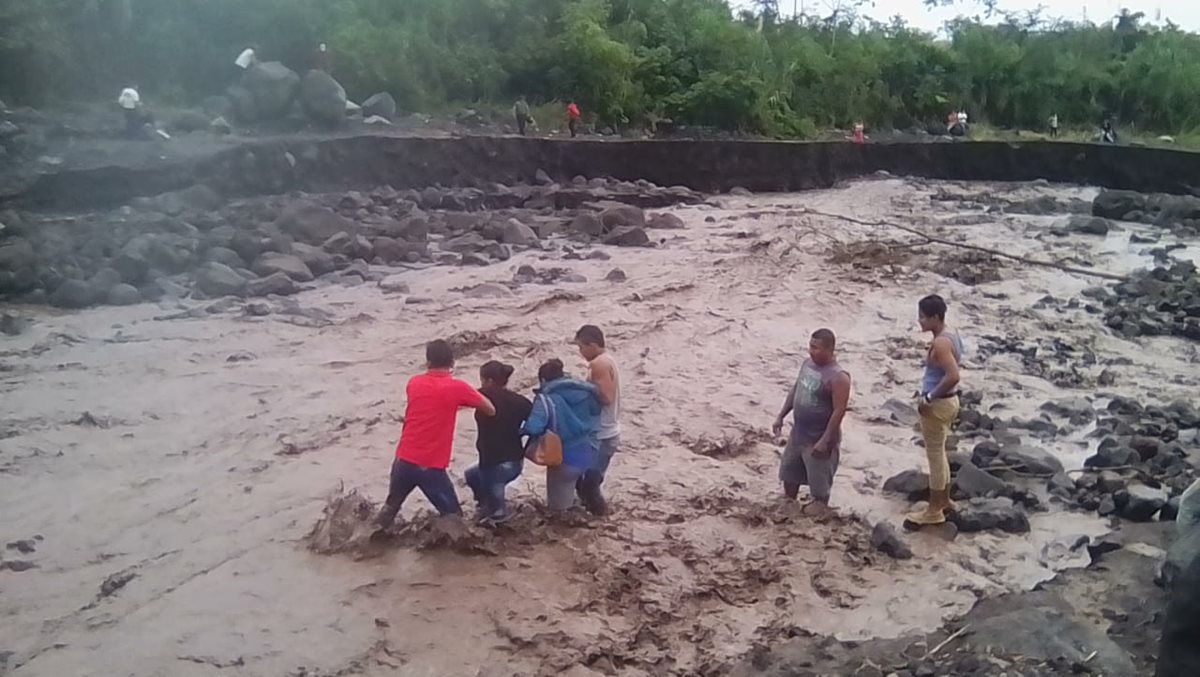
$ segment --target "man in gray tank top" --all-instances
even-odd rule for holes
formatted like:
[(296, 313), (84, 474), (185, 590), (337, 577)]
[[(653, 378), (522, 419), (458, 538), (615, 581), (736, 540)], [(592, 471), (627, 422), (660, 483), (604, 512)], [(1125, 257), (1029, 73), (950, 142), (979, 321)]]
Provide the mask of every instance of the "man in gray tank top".
[(935, 525), (946, 522), (945, 512), (953, 508), (950, 498), (951, 477), (945, 443), (959, 412), (959, 367), (963, 350), (960, 336), (945, 325), (947, 305), (944, 299), (936, 294), (920, 299), (918, 306), (918, 319), (922, 330), (930, 332), (933, 337), (926, 358), (918, 409), (929, 470), (929, 500), (927, 509), (906, 515), (906, 520), (917, 525)]
[(851, 388), (851, 377), (836, 361), (836, 338), (830, 329), (820, 329), (813, 333), (809, 343), (810, 358), (805, 361), (773, 425), (773, 434), (781, 435), (786, 415), (794, 413), (793, 426), (782, 459), (779, 474), (787, 498), (796, 499), (801, 484), (808, 484), (814, 502), (813, 509), (817, 512), (827, 511), (834, 476), (840, 457), (841, 427), (848, 405)]
[(603, 332), (595, 325), (584, 325), (576, 333), (575, 341), (582, 355), (589, 363), (589, 381), (596, 386), (602, 407), (599, 422), (595, 431), (595, 460), (593, 465), (578, 482), (577, 490), (584, 505), (593, 514), (601, 515), (607, 513), (607, 506), (601, 488), (613, 456), (620, 448), (621, 383), (617, 364), (607, 349)]

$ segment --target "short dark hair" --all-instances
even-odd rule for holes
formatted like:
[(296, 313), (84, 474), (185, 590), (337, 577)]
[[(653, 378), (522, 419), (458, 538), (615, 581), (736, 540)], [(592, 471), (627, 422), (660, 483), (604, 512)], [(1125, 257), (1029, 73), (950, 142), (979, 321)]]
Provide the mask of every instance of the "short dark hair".
[(480, 369), (480, 373), (481, 377), (492, 381), (502, 386), (507, 385), (509, 378), (514, 371), (514, 367), (495, 360), (491, 360), (483, 364)]
[(936, 318), (944, 321), (947, 310), (947, 305), (944, 299), (939, 295), (933, 294), (925, 297), (920, 300), (918, 306), (920, 314), (927, 318)]
[(426, 360), (429, 367), (439, 369), (447, 369), (454, 366), (455, 360), (452, 347), (447, 341), (440, 339), (428, 342), (426, 346)]
[(564, 377), (564, 364), (559, 358), (551, 358), (542, 364), (538, 371), (538, 376), (540, 381), (546, 382), (558, 379)]
[(590, 344), (601, 348), (605, 348), (605, 338), (603, 333), (598, 326), (590, 325), (583, 325), (576, 333), (575, 338), (576, 342)]
[(820, 328), (811, 334), (811, 339), (818, 341), (828, 349), (833, 350), (836, 348), (836, 338), (834, 333), (828, 328)]

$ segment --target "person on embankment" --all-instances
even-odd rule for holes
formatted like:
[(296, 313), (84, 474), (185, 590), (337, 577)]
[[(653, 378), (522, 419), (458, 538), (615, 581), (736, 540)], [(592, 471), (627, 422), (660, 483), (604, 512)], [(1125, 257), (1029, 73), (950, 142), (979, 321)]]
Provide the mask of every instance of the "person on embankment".
[(607, 513), (607, 504), (602, 492), (602, 486), (614, 455), (620, 450), (621, 436), (621, 381), (618, 365), (606, 346), (606, 339), (601, 329), (594, 325), (584, 325), (576, 332), (575, 341), (581, 355), (588, 363), (588, 381), (596, 386), (599, 401), (602, 406), (599, 420), (594, 433), (595, 456), (593, 464), (579, 481), (578, 493), (588, 511), (599, 516)]
[(581, 113), (579, 108), (576, 103), (572, 101), (567, 106), (566, 111), (568, 122), (568, 129), (571, 138), (576, 138), (578, 125), (581, 117)]
[(917, 409), (929, 467), (929, 500), (927, 509), (908, 514), (906, 520), (917, 525), (936, 525), (946, 522), (945, 513), (953, 508), (950, 498), (950, 471), (945, 443), (960, 410), (959, 389), (963, 344), (958, 334), (946, 326), (947, 304), (943, 298), (935, 294), (921, 299), (918, 305), (918, 318), (921, 329), (932, 334), (932, 340), (927, 352)]
[(475, 416), (478, 431), (476, 445), (480, 461), (465, 472), (465, 481), (472, 491), (478, 507), (482, 524), (498, 524), (509, 518), (505, 494), (506, 486), (517, 479), (523, 470), (524, 450), (522, 439), (522, 426), (531, 413), (532, 405), (529, 399), (509, 389), (507, 385), (514, 370), (512, 366), (493, 360), (483, 364), (480, 370), (481, 393), (492, 402), (496, 410), (495, 416), (488, 416), (485, 412), (477, 410)]
[(783, 484), (785, 497), (790, 500), (797, 499), (800, 485), (808, 485), (814, 503), (808, 512), (827, 512), (834, 478), (840, 458), (841, 426), (847, 410), (851, 387), (851, 376), (836, 360), (836, 337), (830, 329), (822, 328), (812, 333), (809, 343), (809, 358), (805, 360), (793, 385), (789, 390), (782, 407), (772, 426), (772, 433), (779, 437), (788, 413), (793, 413), (793, 426), (780, 464), (779, 477)]
[(532, 120), (529, 106), (524, 97), (522, 96), (514, 103), (513, 110), (514, 120), (517, 126), (518, 132), (521, 136), (525, 136), (527, 127)]
[(601, 408), (596, 385), (565, 376), (563, 362), (555, 357), (542, 364), (538, 373), (540, 385), (535, 391), (532, 410), (522, 430), (529, 437), (531, 447), (540, 443), (543, 436), (550, 432), (561, 442), (561, 460), (546, 466), (546, 506), (552, 512), (566, 511), (574, 506), (577, 483), (587, 470), (593, 466), (595, 453), (593, 435), (600, 416)]
[(452, 347), (445, 340), (435, 340), (426, 345), (427, 372), (411, 377), (406, 386), (407, 400), (403, 426), (391, 470), (389, 494), (376, 520), (381, 528), (389, 528), (412, 489), (419, 488), (441, 516), (461, 514), (460, 504), (447, 471), (451, 456), (457, 413), (460, 408), (472, 408), (488, 416), (496, 416), (496, 408), (490, 400), (464, 381), (454, 378), (451, 372), (455, 363)]

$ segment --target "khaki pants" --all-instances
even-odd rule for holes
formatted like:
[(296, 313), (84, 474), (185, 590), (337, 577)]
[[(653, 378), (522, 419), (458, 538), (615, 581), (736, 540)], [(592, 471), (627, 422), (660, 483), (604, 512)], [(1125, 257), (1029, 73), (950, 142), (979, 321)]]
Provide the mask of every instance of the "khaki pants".
[(960, 407), (959, 397), (936, 399), (928, 403), (923, 403), (917, 408), (920, 415), (920, 424), (925, 444), (925, 448), (929, 465), (929, 485), (931, 490), (940, 491), (948, 489), (950, 484), (950, 470), (947, 457), (946, 442), (952, 426), (958, 415)]

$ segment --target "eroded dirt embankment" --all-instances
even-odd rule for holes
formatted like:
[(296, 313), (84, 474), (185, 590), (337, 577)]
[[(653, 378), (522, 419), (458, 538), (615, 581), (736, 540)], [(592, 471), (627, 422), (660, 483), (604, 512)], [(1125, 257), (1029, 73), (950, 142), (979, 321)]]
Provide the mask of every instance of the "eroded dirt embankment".
[(901, 175), (948, 179), (1016, 181), (1038, 179), (1153, 192), (1193, 193), (1189, 177), (1200, 175), (1200, 153), (1153, 148), (1036, 142), (1018, 144), (1001, 142), (854, 144), (839, 142), (713, 141), (618, 141), (530, 139), (515, 137), (418, 138), (376, 135), (325, 138), (299, 136), (187, 149), (159, 146), (161, 153), (131, 152), (63, 158), (39, 172), (0, 181), (0, 203), (59, 208), (105, 206), (203, 183), (231, 197), (296, 190), (341, 190), (386, 184), (399, 189), (434, 185), (463, 186), (532, 181), (539, 168), (560, 182), (577, 175), (608, 176), (623, 180), (646, 179), (663, 186), (680, 185), (703, 191), (723, 191), (739, 185), (757, 191), (789, 191), (832, 186), (835, 181), (883, 171)]

